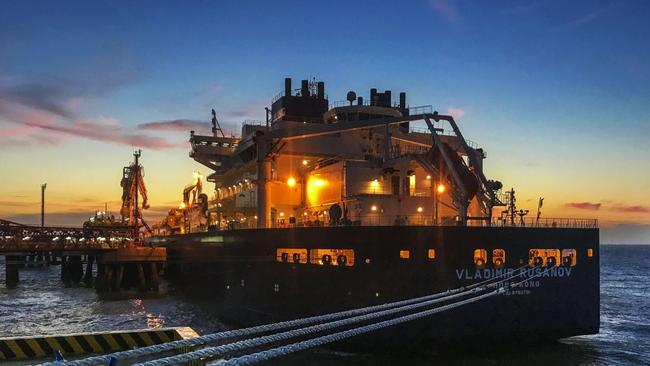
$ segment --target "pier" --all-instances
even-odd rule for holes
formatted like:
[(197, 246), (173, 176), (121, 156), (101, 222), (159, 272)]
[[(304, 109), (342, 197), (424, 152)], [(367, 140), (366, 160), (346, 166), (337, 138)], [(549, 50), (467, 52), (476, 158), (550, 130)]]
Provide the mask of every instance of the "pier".
[(59, 265), (61, 269), (61, 280), (66, 286), (82, 284), (88, 287), (94, 287), (100, 293), (121, 291), (134, 289), (143, 292), (159, 290), (158, 277), (166, 260), (166, 248), (142, 246), (134, 236), (135, 230), (130, 225), (97, 226), (80, 228), (76, 227), (34, 226), (24, 225), (0, 219), (0, 255), (5, 255), (5, 285), (10, 288), (19, 286), (20, 268), (41, 268), (53, 265)]

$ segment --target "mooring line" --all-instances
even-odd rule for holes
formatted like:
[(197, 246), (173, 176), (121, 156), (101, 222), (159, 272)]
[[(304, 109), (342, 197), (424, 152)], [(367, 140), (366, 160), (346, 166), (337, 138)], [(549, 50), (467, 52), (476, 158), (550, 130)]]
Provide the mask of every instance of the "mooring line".
[[(523, 266), (507, 273), (513, 275), (508, 278), (501, 278), (503, 275), (471, 285), (417, 298), (339, 312), (294, 320), (263, 325), (217, 333), (184, 340), (180, 340), (131, 350), (124, 351), (67, 362), (68, 365), (92, 365), (104, 363), (113, 358), (123, 359), (146, 356), (170, 351), (182, 347), (201, 346), (205, 344), (231, 338), (248, 336), (260, 333), (269, 332), (326, 321), (379, 311), (430, 300), (440, 299), (437, 303), (458, 297), (454, 295), (464, 292), (462, 296), (469, 296), (471, 290), (487, 283), (494, 282), (489, 287), (516, 277), (516, 273), (527, 266)], [(51, 365), (49, 362), (42, 365)]]

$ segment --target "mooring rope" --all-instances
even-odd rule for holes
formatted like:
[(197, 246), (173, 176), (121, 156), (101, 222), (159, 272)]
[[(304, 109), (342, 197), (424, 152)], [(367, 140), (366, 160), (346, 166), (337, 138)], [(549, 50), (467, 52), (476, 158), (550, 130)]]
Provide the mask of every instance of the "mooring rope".
[[(513, 278), (517, 276), (519, 271), (528, 266), (525, 265), (516, 269), (478, 283), (439, 293), (416, 298), (378, 305), (339, 312), (294, 320), (268, 324), (246, 328), (215, 333), (189, 339), (176, 341), (98, 356), (67, 362), (66, 365), (78, 365), (83, 366), (101, 364), (115, 358), (122, 360), (135, 357), (140, 357), (167, 352), (182, 347), (192, 347), (227, 339), (248, 336), (256, 334), (275, 331), (348, 317), (367, 314), (421, 302), (429, 302), (435, 299), (437, 303), (472, 294), (472, 290), (484, 284), (488, 284), (485, 288), (479, 289), (481, 291)], [(407, 310), (394, 309), (391, 313)], [(41, 365), (53, 365), (51, 362)], [(387, 315), (382, 312), (381, 316)], [(502, 278), (507, 275), (511, 277)]]
[[(323, 336), (275, 348), (225, 360), (215, 363), (220, 366), (243, 366), (257, 363), (322, 345), (338, 341), (365, 333), (414, 320), (458, 307), (484, 299), (498, 294), (502, 294), (506, 292), (506, 286), (484, 294), (443, 306), (396, 318)], [(543, 275), (551, 269), (547, 269), (536, 275), (518, 282), (508, 285), (507, 287), (517, 287), (526, 282)]]
[[(475, 288), (458, 293), (439, 298), (391, 309), (345, 319), (329, 323), (321, 324), (289, 331), (244, 340), (224, 345), (213, 347), (209, 347), (183, 354), (141, 363), (140, 366), (169, 365), (174, 365), (179, 363), (201, 358), (212, 358), (222, 356), (226, 354), (264, 345), (270, 343), (320, 332), (331, 329), (367, 321), (416, 309), (421, 307), (428, 306), (485, 291), (487, 287)], [(508, 280), (518, 276), (518, 274), (513, 274)]]
[[(216, 362), (221, 366), (248, 365), (264, 361), (329, 343), (341, 340), (376, 330), (396, 325), (428, 316), (485, 299), (504, 292), (504, 288), (502, 288), (474, 297), (443, 306), (396, 318), (351, 329), (283, 346), (247, 355), (226, 360), (222, 362)], [(146, 363), (146, 365), (170, 365), (165, 363)]]

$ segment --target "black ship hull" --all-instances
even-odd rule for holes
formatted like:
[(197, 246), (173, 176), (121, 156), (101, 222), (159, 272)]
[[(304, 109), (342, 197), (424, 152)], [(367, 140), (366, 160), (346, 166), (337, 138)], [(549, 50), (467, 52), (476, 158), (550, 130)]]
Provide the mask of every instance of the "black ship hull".
[[(597, 333), (599, 329), (599, 241), (597, 229), (547, 228), (446, 227), (399, 226), (395, 227), (314, 227), (310, 228), (234, 230), (151, 238), (168, 248), (167, 277), (183, 290), (209, 298), (217, 308), (220, 316), (237, 325), (252, 325), (316, 315), (413, 298), (477, 283), (529, 264), (531, 250), (542, 249), (573, 250), (575, 261), (551, 266), (528, 266), (511, 283), (534, 277), (507, 293), (418, 320), (350, 340), (348, 344), (384, 347), (432, 348), (444, 345), (466, 346), (557, 339), (571, 336)], [(323, 249), (345, 249), (346, 258), (307, 257)], [(494, 264), (493, 249), (504, 249), (505, 263)], [(476, 249), (487, 254), (484, 265), (476, 266)]]

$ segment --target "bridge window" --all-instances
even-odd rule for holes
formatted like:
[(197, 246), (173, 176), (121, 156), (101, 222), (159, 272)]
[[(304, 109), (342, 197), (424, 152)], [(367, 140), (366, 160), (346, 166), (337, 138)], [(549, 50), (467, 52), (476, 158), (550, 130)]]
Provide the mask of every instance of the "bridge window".
[(593, 257), (593, 250), (592, 248), (588, 248), (587, 253), (588, 257)]
[(475, 249), (474, 252), (474, 264), (478, 267), (484, 267), (487, 262), (487, 251), (484, 249)]
[(276, 248), (276, 262), (295, 263), (306, 264), (308, 257), (308, 253), (307, 249), (285, 248)]
[(410, 259), (410, 251), (408, 250), (400, 250), (399, 254), (401, 259)]
[(323, 265), (327, 266), (328, 265), (345, 267), (346, 266), (354, 266), (354, 249), (311, 249), (309, 253), (310, 254), (309, 259), (311, 264)]
[(427, 255), (428, 259), (435, 259), (436, 255), (435, 249), (428, 249), (428, 251)]
[(529, 265), (537, 267), (548, 266), (559, 266), (561, 258), (561, 253), (559, 249), (531, 249), (529, 252)]
[(506, 254), (504, 249), (494, 249), (492, 252), (492, 261), (495, 267), (499, 268), (503, 266), (505, 264), (506, 258)]
[(566, 266), (575, 266), (576, 264), (576, 250), (574, 249), (566, 249), (562, 250), (562, 264)]

